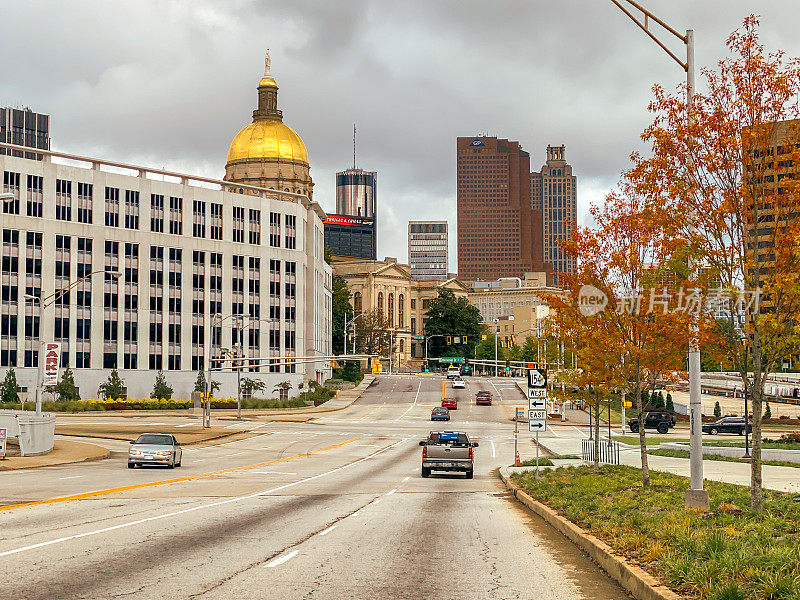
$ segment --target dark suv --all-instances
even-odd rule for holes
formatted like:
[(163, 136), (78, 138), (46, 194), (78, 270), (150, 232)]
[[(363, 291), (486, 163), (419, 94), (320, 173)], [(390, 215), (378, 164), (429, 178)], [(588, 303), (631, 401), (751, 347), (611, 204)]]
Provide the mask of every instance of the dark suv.
[[(702, 429), (703, 433), (708, 433), (712, 435), (719, 433), (732, 433), (740, 435), (745, 435), (745, 417), (723, 417), (712, 423), (707, 423), (702, 425)], [(748, 432), (752, 432), (752, 424), (748, 422), (747, 427)]]
[[(666, 434), (670, 428), (675, 427), (675, 418), (670, 412), (657, 412), (653, 411), (644, 413), (644, 429), (654, 429), (661, 434)], [(637, 433), (639, 430), (639, 421), (637, 417), (629, 420), (628, 424), (631, 432)]]

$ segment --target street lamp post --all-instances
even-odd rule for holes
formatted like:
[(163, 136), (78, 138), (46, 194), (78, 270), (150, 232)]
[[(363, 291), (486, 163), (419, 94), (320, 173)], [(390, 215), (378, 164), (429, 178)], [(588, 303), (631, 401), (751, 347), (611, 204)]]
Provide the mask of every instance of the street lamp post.
[[(116, 270), (111, 270), (99, 269), (90, 272), (65, 287), (55, 291), (45, 298), (31, 294), (26, 294), (22, 297), (27, 301), (38, 303), (39, 339), (38, 345), (37, 368), (35, 394), (35, 414), (40, 415), (42, 411), (42, 394), (41, 387), (43, 358), (42, 354), (44, 325), (44, 309), (50, 306), (83, 281), (87, 279), (92, 275), (99, 273), (105, 273), (114, 278), (119, 278), (121, 274)], [(0, 199), (5, 199), (9, 194), (0, 194)]]
[[(691, 128), (693, 121), (693, 101), (695, 85), (694, 30), (687, 30), (684, 36), (633, 0), (610, 0), (639, 26), (649, 37), (686, 71), (686, 93), (687, 129), (689, 137), (688, 152), (688, 163), (691, 167), (693, 160), (691, 146)], [(702, 415), (700, 369), (700, 351), (697, 336), (699, 326), (696, 317), (690, 326), (690, 335), (688, 357), (690, 403), (690, 486), (686, 493), (685, 506), (708, 509), (709, 504), (708, 492), (703, 486), (702, 427)], [(648, 27), (648, 20), (654, 21), (686, 46), (686, 61), (680, 60)], [(638, 10), (644, 18), (642, 22), (621, 4), (623, 1)], [(689, 268), (691, 274), (695, 272), (693, 262), (690, 257)]]
[(494, 318), (493, 320), (495, 324), (494, 326), (495, 340), (495, 377), (498, 377), (498, 342), (499, 322), (499, 318)]

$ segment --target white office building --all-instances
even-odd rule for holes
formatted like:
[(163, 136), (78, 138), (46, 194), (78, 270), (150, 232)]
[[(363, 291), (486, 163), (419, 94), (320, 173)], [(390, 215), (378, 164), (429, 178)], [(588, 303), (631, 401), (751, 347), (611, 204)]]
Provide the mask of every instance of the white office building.
[(408, 228), (408, 255), (411, 278), (418, 281), (431, 280), (444, 280), (448, 278), (448, 223), (444, 221), (409, 221)]
[[(331, 269), (324, 261), (323, 210), (305, 197), (229, 182), (41, 150), (44, 161), (0, 155), (4, 194), (0, 219), (2, 254), (0, 314), (0, 377), (13, 365), (21, 386), (34, 390), (41, 342), (60, 342), (63, 363), (71, 365), (82, 398), (96, 398), (98, 387), (117, 366), (131, 397), (149, 397), (157, 370), (163, 370), (176, 398), (188, 398), (209, 350), (212, 357), (236, 347), (247, 358), (244, 376), (264, 380), (269, 396), (275, 384), (289, 380), (296, 394), (300, 381), (330, 377), (328, 360), (305, 361), (331, 354)], [(236, 374), (223, 371), (212, 376), (222, 384), (218, 396), (236, 396)], [(42, 323), (39, 303), (29, 296), (42, 298)], [(254, 359), (274, 358), (272, 365)]]

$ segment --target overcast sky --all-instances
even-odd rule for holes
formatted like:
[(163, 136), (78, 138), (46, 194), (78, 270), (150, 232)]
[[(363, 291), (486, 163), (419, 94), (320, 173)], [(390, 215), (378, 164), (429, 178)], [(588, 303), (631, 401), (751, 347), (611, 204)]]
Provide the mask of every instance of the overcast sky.
[[(578, 180), (579, 219), (585, 222), (589, 204), (598, 201), (614, 185), (649, 118), (646, 108), (656, 81), (673, 90), (685, 78), (682, 70), (609, 0), (412, 0), (227, 1), (45, 2), (0, 0), (5, 57), (0, 74), (0, 105), (27, 106), (50, 115), (53, 149), (222, 178), (229, 141), (251, 119), (266, 48), (270, 48), (285, 122), (300, 134), (308, 146), (316, 200), (328, 211), (334, 211), (334, 173), (352, 165), (352, 125), (358, 126), (358, 167), (378, 172), (379, 256), (407, 257), (406, 226), (408, 219), (447, 219), (451, 225), (451, 270), (455, 270), (455, 137), (485, 134), (517, 140), (530, 152), (532, 169), (541, 168), (547, 144), (563, 144)], [(678, 30), (695, 29), (697, 67), (712, 66), (726, 54), (725, 39), (751, 11), (762, 15), (761, 36), (767, 47), (800, 57), (797, 0), (642, 0), (644, 4)], [(682, 43), (669, 40), (670, 47), (682, 54)]]

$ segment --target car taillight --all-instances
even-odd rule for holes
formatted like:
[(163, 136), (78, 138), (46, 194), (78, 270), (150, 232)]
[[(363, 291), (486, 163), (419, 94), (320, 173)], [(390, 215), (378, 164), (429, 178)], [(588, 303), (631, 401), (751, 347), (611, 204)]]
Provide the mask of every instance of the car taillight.
[(469, 459), (473, 459), (473, 449), (471, 446), (469, 449), (468, 457)]
[(424, 460), (427, 456), (427, 447), (425, 446), (423, 446), (422, 457)]

